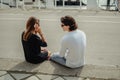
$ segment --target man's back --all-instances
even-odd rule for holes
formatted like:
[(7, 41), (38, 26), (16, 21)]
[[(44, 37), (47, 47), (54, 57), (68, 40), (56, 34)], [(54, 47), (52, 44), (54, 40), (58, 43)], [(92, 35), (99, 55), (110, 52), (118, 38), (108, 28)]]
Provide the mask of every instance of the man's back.
[(66, 43), (62, 45), (67, 47), (65, 48), (68, 50), (66, 58), (66, 65), (70, 66), (71, 67), (78, 67), (83, 65), (84, 63), (84, 54), (86, 43), (86, 37), (84, 33), (84, 32), (81, 31), (77, 29), (77, 30), (69, 32), (69, 33), (64, 36), (62, 41), (64, 41), (61, 43)]

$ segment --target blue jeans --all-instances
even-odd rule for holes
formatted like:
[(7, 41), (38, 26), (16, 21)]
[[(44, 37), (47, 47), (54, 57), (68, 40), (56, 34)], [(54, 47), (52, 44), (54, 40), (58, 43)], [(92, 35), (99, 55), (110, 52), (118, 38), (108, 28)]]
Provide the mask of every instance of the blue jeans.
[(50, 59), (51, 60), (62, 65), (67, 67), (66, 64), (66, 60), (63, 56), (62, 58), (59, 54), (53, 54)]

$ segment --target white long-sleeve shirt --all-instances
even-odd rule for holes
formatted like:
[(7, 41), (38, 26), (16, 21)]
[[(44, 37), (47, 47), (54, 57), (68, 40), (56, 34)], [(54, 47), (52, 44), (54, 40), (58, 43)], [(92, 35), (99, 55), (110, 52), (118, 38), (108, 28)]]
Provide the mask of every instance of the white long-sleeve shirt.
[(84, 32), (80, 30), (77, 29), (77, 30), (69, 32), (64, 36), (63, 37), (61, 43), (61, 48), (59, 53), (61, 57), (65, 57), (66, 59), (66, 65), (72, 68), (74, 68), (79, 67), (84, 65), (84, 55), (86, 44), (86, 36)]

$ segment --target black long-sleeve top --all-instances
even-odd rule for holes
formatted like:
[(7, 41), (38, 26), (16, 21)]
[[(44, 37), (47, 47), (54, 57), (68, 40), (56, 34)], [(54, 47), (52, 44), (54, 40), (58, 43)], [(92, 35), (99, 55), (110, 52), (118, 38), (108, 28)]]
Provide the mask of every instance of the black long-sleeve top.
[(22, 43), (25, 56), (26, 61), (31, 62), (29, 63), (34, 63), (34, 64), (42, 62), (47, 59), (48, 53), (48, 52), (41, 53), (41, 47), (47, 47), (47, 43), (42, 41), (40, 38), (40, 36), (39, 38), (36, 34), (32, 34), (32, 32), (27, 41), (23, 40), (24, 31), (22, 34)]

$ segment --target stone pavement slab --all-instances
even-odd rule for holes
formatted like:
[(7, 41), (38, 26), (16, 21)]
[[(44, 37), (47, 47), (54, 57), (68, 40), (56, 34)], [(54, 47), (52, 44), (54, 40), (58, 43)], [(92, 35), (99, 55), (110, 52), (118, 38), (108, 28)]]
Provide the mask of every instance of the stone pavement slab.
[(32, 76), (26, 79), (27, 80), (39, 80), (36, 76)]
[(19, 73), (8, 73), (15, 78), (15, 79), (20, 80), (24, 78), (26, 78), (32, 75), (32, 74)]
[[(79, 77), (64, 77), (65, 79), (67, 79), (67, 80), (84, 80), (83, 78), (79, 78)], [(86, 80), (86, 79), (85, 79)]]
[(0, 80), (15, 80), (8, 74), (5, 75), (0, 77)]
[(64, 79), (60, 77), (55, 79), (53, 80), (64, 80)]
[[(26, 62), (22, 60), (8, 59), (0, 59), (0, 70), (2, 71), (6, 70), (4, 71), (13, 71), (29, 73), (38, 73), (53, 75), (65, 76), (68, 77), (66, 76), (71, 77), (76, 77), (89, 78), (104, 79), (119, 80), (120, 80), (120, 67), (118, 66), (108, 66), (92, 65), (86, 64), (85, 66), (75, 69), (73, 69), (67, 68), (55, 63), (50, 61), (46, 61), (40, 64), (31, 64)], [(37, 76), (39, 77), (38, 74)]]
[(36, 76), (43, 80), (50, 80), (53, 79), (51, 80), (58, 78), (60, 76), (50, 75), (45, 75), (37, 74)]
[(7, 74), (7, 72), (5, 71), (0, 71), (0, 76)]

